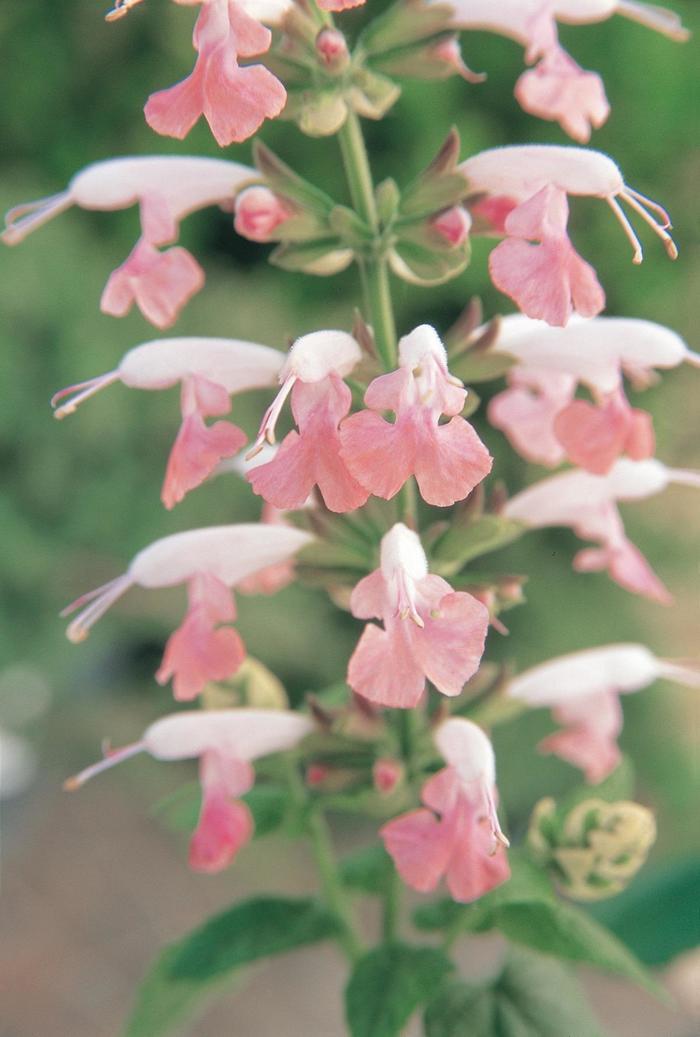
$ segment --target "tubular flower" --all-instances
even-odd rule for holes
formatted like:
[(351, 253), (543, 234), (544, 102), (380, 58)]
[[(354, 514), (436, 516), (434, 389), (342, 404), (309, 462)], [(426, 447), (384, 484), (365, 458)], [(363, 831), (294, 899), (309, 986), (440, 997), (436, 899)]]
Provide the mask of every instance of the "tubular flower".
[(351, 511), (363, 505), (370, 495), (352, 475), (341, 457), (338, 425), (351, 407), (351, 392), (343, 380), (361, 359), (361, 349), (353, 337), (343, 331), (319, 331), (300, 337), (292, 346), (279, 374), (281, 387), (275, 399), (264, 415), (257, 439), (248, 457), (254, 456), (266, 442), (274, 444), (276, 423), (290, 392), (292, 410), (298, 429), (287, 434), (273, 460), (249, 470), (247, 477), (255, 492), (277, 508), (283, 510), (301, 508), (316, 484), (327, 507), (334, 512)]
[(442, 577), (429, 574), (426, 557), (417, 534), (399, 522), (381, 540), (380, 567), (360, 581), (353, 590), (350, 602), (351, 613), (358, 619), (381, 619), (385, 629), (368, 623), (349, 661), (347, 682), (356, 693), (377, 704), (399, 708), (413, 708), (421, 701), (427, 679), (446, 696), (458, 696), (466, 681), (477, 671), (483, 652), (490, 617), (487, 608), (467, 592), (455, 592)]
[[(518, 362), (506, 375), (510, 388), (491, 399), (488, 414), (491, 423), (502, 430), (522, 457), (552, 467), (566, 460), (597, 474), (604, 474), (623, 452), (637, 461), (653, 454), (654, 440), (651, 416), (630, 406), (623, 392), (623, 375), (627, 375), (638, 386), (646, 386), (654, 377), (654, 368), (669, 368), (686, 361), (700, 367), (700, 357), (689, 350), (681, 338), (671, 330), (650, 322), (620, 318), (572, 319), (563, 330), (516, 314), (503, 319), (494, 349), (514, 357)], [(583, 383), (592, 393), (594, 402), (573, 399), (578, 385)]]
[(113, 382), (120, 381), (128, 387), (152, 390), (166, 389), (180, 383), (182, 423), (170, 455), (161, 496), (166, 507), (170, 509), (210, 475), (222, 459), (238, 452), (246, 441), (245, 433), (237, 426), (224, 421), (207, 426), (204, 418), (228, 413), (231, 408), (230, 394), (273, 385), (284, 358), (276, 349), (244, 341), (212, 338), (174, 338), (147, 342), (128, 351), (115, 371), (59, 391), (51, 400), (54, 406), (67, 397), (72, 397), (55, 409), (55, 416), (60, 419), (74, 412), (80, 403)]
[(504, 508), (504, 515), (531, 528), (569, 526), (578, 537), (599, 542), (600, 547), (583, 549), (574, 558), (574, 568), (581, 572), (607, 570), (611, 578), (625, 589), (664, 604), (671, 604), (671, 594), (653, 571), (642, 554), (626, 537), (617, 502), (643, 499), (661, 491), (673, 483), (700, 487), (700, 472), (668, 468), (656, 459), (636, 461), (621, 457), (605, 476), (601, 476), (578, 470), (566, 471), (539, 482), (511, 498)]
[[(461, 382), (449, 374), (445, 350), (435, 330), (427, 325), (422, 325), (399, 341), (399, 369), (374, 379), (365, 393), (365, 402), (369, 408), (346, 419), (341, 426), (341, 455), (351, 473), (368, 492), (386, 499), (394, 497), (410, 476), (415, 474), (422, 497), (427, 503), (438, 506), (449, 506), (465, 498), (490, 471), (493, 460), (470, 424), (460, 416), (467, 394)], [(392, 410), (397, 415), (394, 424), (383, 419), (377, 411)], [(442, 414), (452, 418), (447, 424), (439, 425)]]
[(191, 530), (158, 540), (136, 555), (125, 574), (82, 596), (64, 610), (63, 617), (82, 609), (68, 627), (67, 636), (74, 644), (84, 640), (93, 624), (133, 585), (149, 588), (169, 587), (184, 583), (188, 592), (188, 609), (182, 624), (170, 637), (156, 679), (163, 685), (172, 677), (175, 698), (183, 700), (193, 699), (210, 680), (222, 680), (234, 674), (245, 657), (245, 648), (238, 634), (232, 629), (218, 629), (217, 624), (234, 620), (236, 615), (234, 602), (229, 590), (250, 575), (287, 559), (311, 539), (307, 533), (288, 527), (253, 524), (241, 524)]
[(245, 140), (255, 134), (264, 120), (278, 116), (286, 104), (286, 91), (281, 82), (263, 65), (241, 66), (238, 59), (254, 57), (268, 51), (271, 41), (271, 32), (247, 12), (245, 4), (229, 0), (177, 0), (184, 4), (203, 3), (194, 29), (193, 45), (198, 55), (192, 74), (176, 85), (151, 95), (144, 109), (147, 122), (158, 133), (183, 140), (201, 116), (205, 117), (218, 144), (222, 147)]
[(677, 258), (677, 249), (668, 231), (670, 220), (665, 210), (626, 185), (618, 168), (610, 158), (594, 150), (544, 145), (524, 145), (493, 149), (477, 154), (458, 167), (467, 178), (474, 193), (487, 195), (477, 202), (478, 211), (484, 211), (484, 202), (503, 214), (502, 231), (507, 237), (491, 253), (489, 264), (491, 277), (497, 288), (511, 297), (526, 315), (559, 326), (565, 325), (574, 311), (585, 317), (595, 317), (605, 305), (605, 296), (592, 267), (576, 253), (567, 235), (568, 195), (600, 197), (609, 204), (634, 248), (633, 262), (640, 263), (643, 257), (642, 246), (619, 202), (625, 201), (660, 237), (670, 258)]
[(89, 767), (66, 782), (66, 788), (74, 790), (97, 774), (141, 752), (147, 752), (157, 760), (168, 761), (198, 758), (202, 800), (198, 824), (190, 842), (189, 863), (193, 870), (210, 873), (218, 872), (230, 864), (242, 846), (250, 840), (254, 825), (249, 809), (240, 799), (253, 786), (254, 776), (251, 760), (270, 754), (291, 749), (312, 730), (313, 724), (307, 717), (288, 711), (244, 709), (233, 710), (186, 711), (164, 717), (148, 727), (140, 741), (117, 750), (108, 751), (103, 760)]
[(501, 830), (496, 811), (495, 761), (491, 743), (482, 730), (469, 720), (451, 717), (436, 729), (434, 740), (447, 765), (428, 780), (423, 787), (421, 798), (426, 807), (403, 815), (385, 824), (380, 833), (399, 873), (407, 885), (421, 892), (433, 891), (444, 876), (454, 901), (472, 902), (509, 878), (510, 871), (504, 850), (509, 844)]
[(449, 0), (454, 12), (452, 23), (457, 28), (485, 30), (513, 38), (524, 47), (527, 64), (540, 63), (520, 77), (514, 93), (522, 107), (533, 115), (558, 122), (564, 131), (581, 143), (587, 143), (593, 128), (599, 128), (606, 120), (610, 110), (602, 81), (597, 74), (583, 70), (558, 43), (557, 21), (570, 24), (583, 24), (603, 21), (617, 13), (645, 25), (677, 41), (684, 41), (688, 36), (676, 14), (663, 8), (631, 0), (502, 0), (498, 4), (488, 0)]
[(267, 242), (271, 240), (276, 228), (289, 219), (293, 214), (291, 209), (285, 205), (281, 198), (265, 186), (257, 185), (243, 189), (236, 197), (234, 227), (241, 236), (256, 242)]
[(253, 169), (237, 163), (208, 158), (147, 156), (119, 158), (93, 164), (76, 174), (66, 191), (39, 201), (18, 206), (8, 212), (2, 239), (8, 245), (18, 244), (30, 233), (58, 214), (75, 205), (91, 210), (112, 211), (139, 204), (141, 236), (128, 258), (109, 278), (101, 302), (102, 311), (117, 317), (125, 315), (135, 301), (146, 319), (161, 329), (171, 326), (187, 301), (204, 285), (204, 272), (191, 254), (181, 247), (159, 251), (159, 247), (177, 242), (180, 221), (193, 212), (211, 205), (231, 205), (239, 186), (255, 174)]
[(582, 770), (589, 784), (601, 782), (621, 761), (617, 742), (623, 723), (623, 716), (619, 695), (640, 690), (658, 679), (670, 679), (694, 687), (700, 687), (700, 669), (658, 659), (644, 646), (636, 644), (613, 644), (574, 653), (553, 659), (520, 674), (510, 681), (506, 692), (510, 697), (524, 701), (531, 707), (550, 707), (555, 721), (564, 729), (542, 740), (539, 746), (541, 752), (554, 754)]

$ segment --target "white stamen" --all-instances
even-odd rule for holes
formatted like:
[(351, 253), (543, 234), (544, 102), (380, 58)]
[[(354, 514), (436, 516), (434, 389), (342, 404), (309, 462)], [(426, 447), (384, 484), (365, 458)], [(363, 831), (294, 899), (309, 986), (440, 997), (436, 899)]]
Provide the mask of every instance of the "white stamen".
[[(118, 371), (114, 371), (107, 374), (90, 379), (73, 385), (59, 391), (51, 399), (51, 405), (54, 409), (54, 416), (58, 421), (73, 413), (84, 400), (94, 395), (102, 389), (118, 380), (120, 376)], [(73, 393), (77, 394), (71, 399), (56, 409), (56, 405), (60, 400)]]
[(145, 742), (137, 742), (117, 750), (108, 750), (105, 754), (103, 759), (88, 767), (65, 781), (63, 787), (67, 791), (73, 791), (79, 788), (86, 782), (96, 775), (145, 750)]
[(127, 574), (118, 577), (104, 585), (81, 596), (65, 608), (60, 613), (61, 618), (65, 618), (86, 603), (90, 602), (70, 624), (66, 632), (69, 640), (74, 643), (79, 643), (86, 639), (91, 627), (132, 584), (134, 580)]
[(681, 663), (677, 661), (659, 659), (659, 676), (666, 679), (676, 681), (690, 687), (696, 687), (700, 688), (700, 662)]
[(8, 211), (5, 217), (6, 227), (0, 237), (6, 245), (15, 245), (22, 241), (33, 231), (60, 213), (71, 207), (74, 202), (70, 192), (61, 192), (31, 203), (26, 203), (15, 207)]
[(669, 468), (666, 473), (670, 482), (674, 484), (685, 485), (700, 488), (700, 471), (696, 471), (684, 469)]
[(245, 455), (245, 460), (251, 460), (262, 450), (265, 442), (272, 445), (276, 442), (275, 435), (275, 426), (285, 402), (297, 379), (296, 375), (290, 374), (285, 380), (272, 403), (264, 413), (257, 437), (251, 448)]
[(627, 189), (619, 196), (631, 206), (654, 231), (662, 241), (669, 257), (674, 260), (678, 257), (678, 250), (673, 239), (666, 229), (671, 224), (667, 213), (662, 209), (666, 221), (664, 225), (660, 224), (638, 199), (643, 199), (645, 204), (656, 206), (656, 203), (649, 203), (648, 199), (636, 192), (632, 193)]
[(643, 260), (643, 252), (641, 243), (626, 215), (614, 196), (610, 196), (606, 199), (623, 229), (634, 250), (633, 261), (634, 264), (641, 264)]

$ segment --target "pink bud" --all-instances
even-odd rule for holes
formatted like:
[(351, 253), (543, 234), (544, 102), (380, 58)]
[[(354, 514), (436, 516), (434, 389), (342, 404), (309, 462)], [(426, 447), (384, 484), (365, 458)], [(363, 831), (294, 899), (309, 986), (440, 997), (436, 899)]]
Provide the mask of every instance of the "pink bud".
[(402, 763), (397, 760), (390, 758), (380, 758), (375, 763), (372, 770), (374, 786), (377, 792), (383, 795), (387, 795), (391, 793), (404, 778), (404, 768)]
[(335, 28), (324, 28), (317, 36), (315, 45), (317, 53), (327, 68), (334, 71), (346, 66), (349, 59), (349, 52), (344, 34)]
[(307, 767), (305, 776), (306, 784), (312, 788), (322, 785), (332, 770), (327, 765), (321, 764), (311, 764)]
[(468, 237), (471, 226), (471, 218), (468, 212), (461, 206), (453, 206), (439, 214), (430, 221), (431, 226), (452, 246), (456, 248), (462, 245)]
[(287, 220), (292, 214), (279, 197), (266, 186), (252, 186), (244, 190), (236, 197), (234, 227), (241, 236), (256, 242), (267, 242), (271, 239), (276, 228)]

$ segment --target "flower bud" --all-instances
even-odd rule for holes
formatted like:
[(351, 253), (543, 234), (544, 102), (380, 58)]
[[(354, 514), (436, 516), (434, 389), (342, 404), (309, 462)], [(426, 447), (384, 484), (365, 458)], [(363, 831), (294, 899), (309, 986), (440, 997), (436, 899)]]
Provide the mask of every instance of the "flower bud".
[(235, 213), (234, 224), (235, 230), (242, 236), (255, 242), (267, 242), (273, 239), (275, 229), (292, 216), (292, 212), (275, 193), (265, 186), (258, 185), (246, 188), (236, 196), (234, 209)]
[(624, 889), (644, 863), (656, 837), (655, 819), (650, 810), (640, 804), (627, 801), (609, 803), (599, 799), (584, 800), (565, 812), (558, 809), (553, 798), (540, 800), (533, 811), (528, 836), (528, 845), (535, 858), (553, 871), (562, 891), (574, 899), (592, 901), (615, 895)]
[(385, 757), (379, 759), (374, 763), (372, 771), (373, 781), (375, 790), (382, 795), (390, 795), (404, 778), (405, 773), (403, 765), (400, 761), (391, 758)]
[(431, 219), (430, 224), (451, 247), (458, 248), (467, 240), (471, 226), (471, 218), (469, 214), (462, 206), (457, 205), (445, 210)]
[(348, 47), (344, 34), (337, 29), (327, 27), (320, 31), (315, 42), (315, 48), (323, 64), (328, 71), (335, 73), (343, 71), (349, 64), (350, 59)]

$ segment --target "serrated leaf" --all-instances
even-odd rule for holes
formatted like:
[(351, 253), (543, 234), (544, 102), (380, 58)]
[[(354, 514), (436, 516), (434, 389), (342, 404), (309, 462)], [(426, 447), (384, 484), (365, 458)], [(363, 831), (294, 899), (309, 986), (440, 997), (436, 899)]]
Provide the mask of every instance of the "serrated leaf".
[(425, 1037), (601, 1037), (601, 1030), (592, 1015), (577, 983), (569, 971), (556, 963), (536, 955), (520, 951), (512, 951), (502, 973), (494, 983), (474, 985), (460, 982), (451, 984), (428, 1008), (425, 1014)]
[(442, 952), (431, 948), (419, 948), (397, 943), (382, 946), (365, 955), (356, 965), (345, 992), (346, 1015), (351, 1037), (397, 1037), (414, 1011), (434, 996), (436, 990), (453, 970), (453, 965)]
[(391, 858), (380, 843), (376, 843), (346, 856), (340, 861), (339, 868), (341, 880), (349, 888), (361, 890), (367, 893), (379, 896), (383, 895), (394, 873), (394, 866)]
[(438, 572), (442, 575), (450, 575), (457, 572), (470, 561), (482, 555), (506, 546), (520, 537), (524, 531), (524, 527), (519, 523), (500, 515), (483, 515), (470, 523), (462, 525), (456, 523), (451, 526), (433, 547), (432, 560)]
[(160, 1037), (182, 1022), (202, 997), (216, 984), (232, 978), (245, 966), (270, 956), (333, 937), (340, 931), (337, 918), (313, 900), (260, 897), (241, 903), (216, 916), (164, 951), (141, 986), (135, 1007), (126, 1030), (126, 1037)]

